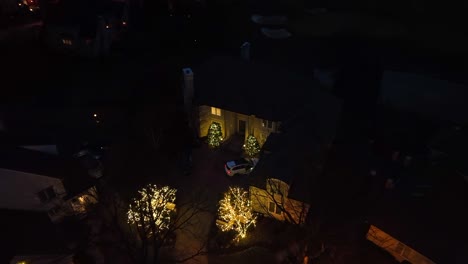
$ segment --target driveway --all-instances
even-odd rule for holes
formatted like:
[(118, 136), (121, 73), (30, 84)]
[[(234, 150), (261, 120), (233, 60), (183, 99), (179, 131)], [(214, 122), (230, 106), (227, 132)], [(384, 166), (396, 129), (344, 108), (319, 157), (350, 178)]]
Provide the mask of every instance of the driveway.
[[(211, 212), (202, 213), (197, 215), (191, 222), (190, 227), (185, 230), (178, 233), (175, 248), (181, 258), (191, 255), (199, 249), (208, 238), (209, 232), (216, 215), (218, 202), (229, 186), (242, 186), (247, 187), (247, 176), (239, 176), (231, 177), (227, 176), (224, 170), (224, 165), (227, 161), (240, 158), (242, 151), (243, 138), (233, 137), (228, 140), (218, 149), (210, 149), (206, 144), (202, 144), (199, 148), (193, 150), (192, 155), (192, 163), (193, 165), (191, 173), (179, 187), (179, 193), (183, 196), (202, 190), (208, 200), (208, 205)], [(188, 263), (208, 263), (208, 256), (202, 255), (185, 262)]]
[(233, 136), (226, 141), (219, 149), (210, 149), (206, 144), (202, 144), (199, 148), (193, 150), (192, 155), (192, 164), (193, 164), (190, 176), (188, 176), (189, 180), (187, 181), (190, 185), (195, 184), (198, 186), (210, 187), (205, 190), (210, 194), (213, 195), (213, 203), (217, 204), (219, 196), (227, 190), (229, 186), (238, 185), (246, 187), (247, 181), (247, 176), (241, 176), (237, 175), (233, 177), (227, 176), (224, 170), (224, 166), (227, 161), (234, 160), (240, 158), (242, 154), (242, 149), (243, 139), (236, 136)]

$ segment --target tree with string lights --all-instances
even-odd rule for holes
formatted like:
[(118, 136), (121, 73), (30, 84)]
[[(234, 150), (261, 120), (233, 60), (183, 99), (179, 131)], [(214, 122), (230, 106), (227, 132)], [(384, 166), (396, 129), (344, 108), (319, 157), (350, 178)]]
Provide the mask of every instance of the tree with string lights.
[(135, 229), (140, 242), (140, 246), (143, 250), (143, 254), (139, 257), (143, 260), (146, 260), (149, 252), (145, 249), (152, 249), (151, 256), (152, 254), (154, 260), (157, 260), (159, 253), (159, 249), (170, 239), (172, 232), (173, 221), (175, 217), (175, 210), (176, 190), (168, 186), (159, 187), (158, 185), (150, 184), (138, 191), (137, 197), (132, 200), (129, 206), (127, 213), (128, 224)]
[(234, 241), (238, 241), (242, 238), (245, 238), (248, 230), (251, 226), (255, 226), (256, 221), (256, 217), (253, 213), (251, 203), (247, 192), (241, 188), (237, 187), (230, 187), (228, 191), (224, 195), (223, 199), (219, 201), (219, 206), (218, 213), (219, 221), (217, 221), (217, 226), (224, 232), (230, 231), (234, 231), (235, 233)]
[(207, 138), (209, 147), (214, 148), (219, 147), (223, 139), (222, 135), (221, 126), (218, 122), (212, 122), (209, 128)]
[(139, 195), (131, 201), (127, 214), (129, 224), (133, 224), (141, 235), (145, 237), (158, 237), (163, 238), (164, 233), (168, 230), (175, 210), (176, 190), (168, 186), (160, 187), (156, 185), (150, 184), (138, 191)]
[(246, 153), (249, 157), (253, 157), (257, 156), (260, 151), (260, 145), (257, 139), (253, 135), (249, 135), (246, 140), (245, 144), (244, 145), (244, 149)]

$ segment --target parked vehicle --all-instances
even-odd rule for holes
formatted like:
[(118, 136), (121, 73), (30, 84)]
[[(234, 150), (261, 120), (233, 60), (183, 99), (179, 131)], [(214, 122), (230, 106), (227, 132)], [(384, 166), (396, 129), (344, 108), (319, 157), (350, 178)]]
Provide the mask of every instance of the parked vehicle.
[(256, 159), (249, 160), (244, 158), (232, 161), (228, 161), (225, 165), (225, 171), (228, 176), (233, 176), (238, 174), (245, 175), (250, 173), (254, 168), (258, 160)]

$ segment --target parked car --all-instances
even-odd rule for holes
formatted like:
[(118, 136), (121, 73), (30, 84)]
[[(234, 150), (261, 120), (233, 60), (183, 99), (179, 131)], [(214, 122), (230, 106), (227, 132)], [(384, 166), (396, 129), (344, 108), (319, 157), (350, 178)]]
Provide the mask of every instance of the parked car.
[(250, 160), (243, 158), (237, 160), (229, 161), (225, 164), (225, 171), (228, 176), (233, 176), (237, 174), (241, 174), (244, 175), (248, 174), (252, 171), (256, 164), (258, 160), (256, 159), (252, 159)]

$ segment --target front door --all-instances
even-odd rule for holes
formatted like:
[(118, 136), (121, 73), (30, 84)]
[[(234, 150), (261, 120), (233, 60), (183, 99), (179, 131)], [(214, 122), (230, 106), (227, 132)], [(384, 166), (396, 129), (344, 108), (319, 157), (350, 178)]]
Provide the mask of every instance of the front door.
[(241, 135), (245, 135), (246, 127), (246, 121), (242, 120), (238, 120), (238, 133)]

